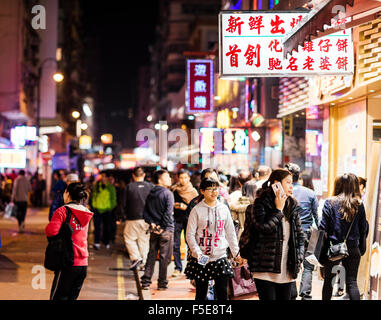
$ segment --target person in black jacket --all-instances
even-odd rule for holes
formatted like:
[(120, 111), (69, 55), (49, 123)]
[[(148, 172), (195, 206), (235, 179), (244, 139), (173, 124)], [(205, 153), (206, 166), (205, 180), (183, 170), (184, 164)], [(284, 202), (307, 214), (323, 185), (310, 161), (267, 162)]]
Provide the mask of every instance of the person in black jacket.
[[(250, 226), (249, 252), (248, 256), (241, 255), (248, 260), (249, 267), (255, 282), (260, 300), (290, 300), (291, 296), (291, 287), (292, 283), (297, 277), (304, 259), (304, 244), (305, 238), (300, 219), (301, 208), (297, 204), (296, 200), (292, 196), (293, 188), (292, 179), (292, 175), (287, 169), (277, 169), (272, 172), (269, 178), (258, 191), (252, 209), (251, 216), (247, 217), (252, 221), (245, 222), (245, 227)], [(278, 189), (275, 194), (271, 185), (280, 182), (283, 190)]]
[[(329, 243), (336, 244), (343, 242), (349, 230), (351, 223), (353, 223), (347, 238), (346, 243), (348, 250), (349, 256), (341, 260), (345, 273), (346, 290), (349, 295), (350, 300), (360, 300), (360, 295), (357, 283), (357, 275), (361, 257), (366, 252), (366, 239), (368, 234), (369, 226), (366, 217), (364, 205), (362, 204), (358, 178), (353, 174), (346, 174), (336, 178), (334, 188), (333, 197), (325, 202), (322, 212), (322, 218), (318, 229), (324, 230), (327, 234), (326, 248), (323, 248), (323, 252), (327, 252)], [(340, 263), (340, 260), (334, 261), (329, 261), (327, 256), (323, 256), (320, 261), (324, 266), (324, 282), (322, 296), (322, 300), (330, 300), (332, 296), (332, 281), (336, 274), (333, 268)]]
[(172, 275), (173, 277), (180, 276), (183, 268), (182, 265), (181, 254), (180, 250), (181, 244), (181, 234), (184, 230), (184, 240), (186, 237), (186, 233), (187, 223), (189, 215), (186, 214), (188, 205), (198, 194), (197, 190), (193, 186), (190, 181), (190, 176), (188, 171), (181, 169), (178, 173), (178, 183), (173, 186), (172, 189), (174, 196), (174, 218), (175, 222), (174, 241), (173, 256), (174, 254), (175, 268), (174, 272)]
[(145, 222), (149, 224), (151, 232), (149, 250), (145, 268), (145, 272), (141, 279), (142, 288), (148, 290), (150, 285), (158, 252), (160, 250), (160, 262), (158, 282), (158, 289), (168, 289), (167, 273), (167, 269), (172, 257), (173, 251), (174, 229), (174, 219), (173, 215), (174, 203), (174, 198), (173, 194), (168, 188), (172, 185), (169, 173), (165, 170), (159, 170), (154, 172), (153, 181), (156, 186), (151, 190), (146, 200), (143, 215)]

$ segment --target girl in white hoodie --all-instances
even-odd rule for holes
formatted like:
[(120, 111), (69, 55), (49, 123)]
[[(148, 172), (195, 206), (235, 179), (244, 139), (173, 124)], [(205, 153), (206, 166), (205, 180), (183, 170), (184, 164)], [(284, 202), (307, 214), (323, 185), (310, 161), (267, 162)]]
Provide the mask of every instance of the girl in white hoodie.
[(219, 184), (215, 180), (209, 179), (203, 179), (200, 185), (200, 192), (204, 195), (204, 199), (192, 209), (188, 221), (186, 233), (186, 239), (192, 255), (188, 262), (185, 272), (188, 279), (195, 280), (196, 284), (196, 300), (206, 300), (209, 280), (215, 280), (215, 292), (217, 300), (227, 300), (228, 296), (227, 293), (228, 279), (234, 276), (232, 268), (227, 258), (227, 248), (229, 248), (236, 261), (240, 264), (244, 263), (243, 259), (238, 256), (239, 248), (232, 218), (229, 210), (227, 206), (217, 200)]

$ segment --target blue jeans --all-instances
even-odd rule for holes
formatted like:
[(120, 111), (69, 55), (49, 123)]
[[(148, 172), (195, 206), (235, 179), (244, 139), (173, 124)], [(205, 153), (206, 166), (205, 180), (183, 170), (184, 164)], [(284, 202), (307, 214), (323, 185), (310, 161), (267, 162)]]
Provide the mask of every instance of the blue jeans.
[(312, 288), (312, 274), (314, 269), (314, 265), (310, 264), (308, 261), (304, 260), (303, 263), (303, 270), (300, 287), (300, 292), (299, 294), (303, 301), (304, 300), (312, 300), (311, 292)]
[(181, 244), (181, 233), (183, 229), (184, 231), (184, 239), (186, 234), (187, 220), (182, 220), (184, 221), (175, 221), (174, 240), (173, 254), (175, 262), (175, 269), (180, 271), (181, 273), (182, 269), (182, 264), (180, 248)]

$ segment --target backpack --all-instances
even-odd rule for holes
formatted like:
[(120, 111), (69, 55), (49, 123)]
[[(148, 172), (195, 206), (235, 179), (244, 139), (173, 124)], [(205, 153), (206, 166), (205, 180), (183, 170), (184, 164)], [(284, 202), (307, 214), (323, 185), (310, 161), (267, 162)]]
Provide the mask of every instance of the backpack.
[(64, 269), (64, 268), (73, 266), (74, 262), (74, 256), (73, 243), (72, 239), (73, 229), (70, 224), (71, 212), (69, 207), (65, 206), (66, 210), (66, 218), (64, 222), (63, 222), (57, 235), (52, 237), (47, 237), (48, 243), (45, 253), (44, 267), (49, 270), (54, 271), (58, 271)]
[(105, 187), (98, 191), (95, 196), (92, 203), (93, 207), (99, 211), (103, 212), (108, 210), (110, 208), (110, 204), (111, 200), (109, 189)]
[(252, 247), (255, 236), (253, 233), (254, 231), (253, 225), (254, 225), (252, 209), (253, 211), (253, 205), (249, 205), (246, 210), (245, 214), (245, 218), (244, 229), (241, 235), (239, 240), (240, 256), (245, 259), (249, 260), (251, 255)]

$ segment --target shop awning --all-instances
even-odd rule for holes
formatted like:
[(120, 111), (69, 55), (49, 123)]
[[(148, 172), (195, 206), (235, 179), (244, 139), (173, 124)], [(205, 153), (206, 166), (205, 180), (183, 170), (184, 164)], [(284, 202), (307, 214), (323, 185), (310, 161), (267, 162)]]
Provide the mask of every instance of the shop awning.
[(339, 8), (345, 8), (345, 14), (343, 13), (346, 18), (351, 18), (344, 24), (344, 28), (351, 28), (379, 18), (381, 10), (381, 3), (376, 0), (326, 0), (321, 2), (313, 9), (309, 13), (295, 29), (294, 31), (287, 36), (283, 43), (284, 47), (284, 55), (285, 57), (294, 50), (298, 51), (298, 45), (303, 46), (305, 41), (310, 41), (316, 38), (321, 37), (336, 32), (338, 29), (332, 28), (325, 30), (323, 25), (331, 26), (332, 19), (337, 18)]
[[(298, 45), (303, 46), (305, 41), (312, 41), (311, 36), (317, 36), (318, 32), (324, 32), (324, 25), (330, 26), (332, 19), (338, 15), (338, 11), (334, 10), (340, 6), (345, 9), (347, 5), (353, 6), (355, 0), (328, 0), (322, 2), (316, 6), (316, 8), (312, 9), (307, 16), (302, 20), (301, 25), (296, 28), (288, 37), (283, 43), (284, 47), (283, 48), (285, 57), (294, 50), (298, 51)], [(337, 7), (334, 9), (335, 5)]]

